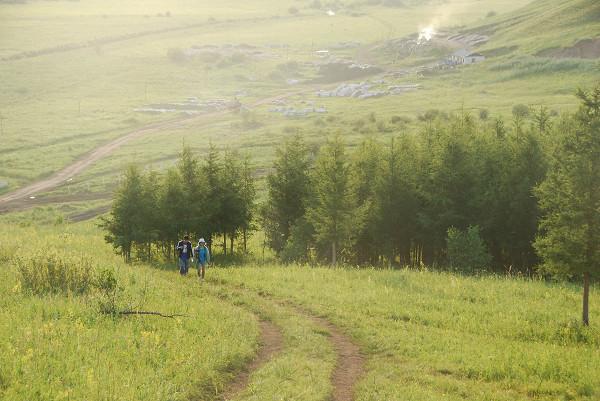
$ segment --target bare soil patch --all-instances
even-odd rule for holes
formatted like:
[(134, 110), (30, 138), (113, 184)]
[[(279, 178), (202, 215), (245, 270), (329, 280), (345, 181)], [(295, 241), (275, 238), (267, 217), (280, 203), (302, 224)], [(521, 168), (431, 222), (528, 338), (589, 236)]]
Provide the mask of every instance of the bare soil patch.
[(354, 399), (355, 384), (360, 380), (365, 371), (364, 365), (365, 363), (364, 356), (361, 354), (360, 349), (349, 337), (341, 332), (339, 328), (327, 320), (321, 317), (311, 316), (312, 320), (321, 327), (327, 330), (331, 335), (330, 339), (337, 355), (336, 367), (331, 378), (334, 389), (333, 396), (333, 401), (350, 401)]

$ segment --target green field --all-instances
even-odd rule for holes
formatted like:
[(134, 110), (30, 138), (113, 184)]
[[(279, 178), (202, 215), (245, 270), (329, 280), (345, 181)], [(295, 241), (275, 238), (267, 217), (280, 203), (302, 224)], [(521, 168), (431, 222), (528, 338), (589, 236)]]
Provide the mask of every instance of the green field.
[[(342, 130), (375, 112), (379, 124), (365, 127), (362, 135), (346, 134), (351, 144), (368, 132), (386, 137), (405, 131), (419, 131), (415, 117), (431, 108), (451, 112), (489, 110), (492, 116), (509, 116), (513, 104), (544, 105), (557, 112), (573, 110), (575, 88), (591, 86), (600, 77), (597, 59), (561, 59), (535, 56), (543, 49), (572, 46), (578, 39), (595, 38), (599, 29), (597, 3), (587, 0), (538, 0), (526, 6), (520, 1), (470, 0), (439, 2), (406, 2), (405, 7), (386, 6), (384, 2), (338, 2), (334, 18), (326, 15), (327, 5), (314, 9), (309, 1), (274, 2), (265, 0), (250, 7), (231, 0), (216, 6), (206, 2), (179, 1), (175, 2), (100, 2), (91, 0), (78, 2), (48, 2), (0, 3), (0, 57), (8, 58), (0, 62), (0, 116), (2, 123), (0, 158), (0, 181), (8, 183), (0, 189), (4, 193), (53, 174), (98, 146), (155, 120), (179, 118), (176, 114), (148, 115), (132, 111), (149, 103), (177, 102), (193, 95), (200, 100), (231, 99), (242, 91), (241, 103), (251, 108), (250, 124), (238, 114), (192, 120), (180, 127), (150, 133), (130, 142), (76, 177), (67, 185), (54, 189), (55, 194), (66, 194), (73, 203), (92, 193), (106, 200), (117, 175), (129, 161), (159, 169), (173, 162), (183, 140), (202, 153), (210, 140), (220, 147), (238, 148), (253, 155), (259, 176), (273, 158), (272, 146), (297, 128), (318, 145), (326, 133)], [(410, 35), (431, 24), (440, 31), (485, 33), (490, 40), (476, 49), (490, 55), (485, 63), (427, 75), (412, 72), (401, 78), (388, 80), (386, 84), (420, 84), (422, 90), (377, 99), (319, 98), (314, 95), (318, 89), (334, 87), (339, 83), (287, 85), (285, 79), (311, 80), (317, 70), (310, 64), (321, 61), (313, 52), (343, 42), (360, 42), (360, 47), (332, 51), (333, 55), (375, 64), (389, 72), (435, 62), (444, 52), (399, 58), (377, 50), (382, 43)], [(260, 57), (247, 56), (235, 62), (200, 61), (175, 62), (168, 57), (169, 50), (205, 45), (222, 46), (226, 44), (255, 46), (265, 53)], [(285, 101), (296, 108), (309, 101), (325, 107), (328, 115), (293, 120), (268, 111), (271, 105), (252, 107), (256, 100), (302, 92)], [(296, 61), (301, 67), (297, 72), (280, 73), (279, 66)], [(391, 116), (401, 116), (413, 121), (401, 127), (389, 123)], [(54, 203), (51, 193), (41, 193), (41, 203)], [(27, 53), (58, 47), (59, 51), (43, 54)], [(59, 49), (75, 43), (83, 47), (65, 51)], [(68, 213), (64, 200), (59, 208)]]
[[(453, 138), (453, 125), (471, 121), (469, 140), (503, 144), (504, 149), (486, 148), (490, 155), (511, 155), (520, 149), (521, 132), (513, 118), (513, 106), (547, 107), (552, 128), (538, 134), (545, 164), (551, 159), (554, 137), (578, 107), (577, 88), (591, 89), (600, 82), (600, 3), (596, 0), (259, 0), (171, 0), (0, 0), (0, 400), (13, 401), (201, 401), (216, 400), (425, 401), (438, 400), (509, 401), (600, 400), (600, 301), (597, 277), (592, 277), (589, 328), (581, 324), (581, 286), (575, 277), (550, 277), (533, 265), (517, 275), (518, 266), (494, 266), (506, 275), (479, 272), (479, 266), (464, 266), (470, 275), (433, 263), (387, 269), (367, 266), (328, 268), (310, 256), (311, 265), (284, 265), (267, 246), (268, 239), (258, 218), (278, 145), (300, 132), (312, 162), (327, 139), (338, 133), (354, 158), (359, 144), (372, 139), (388, 147), (391, 138)], [(188, 146), (203, 167), (210, 144), (250, 156), (257, 194), (248, 252), (225, 256), (218, 245), (205, 282), (197, 279), (195, 267), (185, 278), (150, 239), (151, 261), (125, 262), (106, 241), (98, 216), (108, 213), (125, 168), (133, 164), (156, 171), (162, 184), (165, 170), (178, 162), (183, 145)], [(2, 197), (47, 180), (128, 134), (133, 136), (75, 174), (62, 176), (57, 184), (6, 203)], [(412, 89), (374, 98), (322, 97), (317, 93), (365, 81), (374, 91), (409, 85)], [(319, 74), (320, 64), (339, 59), (377, 66), (380, 72), (356, 78)], [(455, 50), (467, 47), (486, 56), (482, 63), (450, 67), (442, 61)], [(192, 116), (178, 111), (143, 113), (136, 109), (153, 106), (160, 109), (211, 101), (219, 107)], [(288, 116), (274, 108), (321, 108), (327, 112)], [(491, 175), (502, 171), (491, 157), (473, 165)], [(486, 137), (502, 119), (510, 140)], [(429, 42), (417, 41), (418, 33), (428, 26), (437, 32)], [(416, 140), (412, 149), (421, 156), (437, 151)], [(537, 184), (518, 176), (509, 188)], [(464, 45), (464, 37), (486, 37), (481, 44)], [(431, 173), (422, 165), (418, 177), (426, 182)], [(535, 121), (528, 116), (524, 123), (526, 134)], [(397, 264), (394, 254), (385, 264), (382, 256), (380, 266)]]
[[(327, 330), (320, 327), (311, 316), (322, 316), (358, 345), (365, 360), (365, 372), (355, 384), (355, 400), (595, 400), (599, 395), (600, 333), (597, 287), (592, 288), (592, 325), (584, 329), (576, 322), (580, 299), (579, 288), (567, 284), (494, 276), (468, 277), (425, 270), (367, 270), (247, 265), (239, 268), (220, 268), (218, 254), (215, 267), (209, 268), (206, 282), (198, 283), (194, 273), (182, 279), (173, 266), (125, 265), (101, 239), (102, 233), (89, 224), (61, 224), (35, 228), (4, 225), (8, 230), (0, 234), (0, 271), (2, 286), (0, 322), (0, 400), (214, 400), (258, 349), (259, 320), (270, 320), (283, 334), (283, 349), (250, 375), (248, 386), (236, 396), (235, 400), (328, 400), (332, 390), (330, 379), (337, 358)], [(37, 269), (46, 269), (43, 257), (54, 254), (71, 261), (89, 259), (90, 271), (114, 270), (120, 288), (117, 304), (122, 308), (186, 315), (172, 319), (150, 316), (114, 316), (101, 313), (102, 294), (94, 290), (77, 296), (75, 292), (34, 295), (25, 284), (17, 266), (33, 260)]]

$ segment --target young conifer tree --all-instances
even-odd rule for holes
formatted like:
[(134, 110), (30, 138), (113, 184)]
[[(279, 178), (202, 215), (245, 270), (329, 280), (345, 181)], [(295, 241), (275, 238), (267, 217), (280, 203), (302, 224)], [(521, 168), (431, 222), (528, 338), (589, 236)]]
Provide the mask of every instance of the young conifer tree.
[(346, 153), (344, 144), (340, 136), (337, 135), (330, 139), (320, 152), (317, 158), (313, 176), (314, 194), (314, 206), (307, 211), (308, 219), (315, 228), (317, 240), (329, 244), (331, 248), (331, 264), (336, 266), (338, 253), (342, 246), (347, 247), (352, 246), (352, 234), (359, 230), (361, 226), (358, 221), (356, 206), (355, 195), (352, 191), (350, 177), (351, 173), (349, 159)]
[(535, 243), (535, 247), (543, 258), (548, 269), (571, 275), (583, 276), (583, 296), (582, 319), (584, 325), (589, 325), (589, 291), (590, 279), (593, 274), (600, 274), (600, 84), (590, 94), (580, 90), (577, 95), (583, 103), (569, 125), (564, 125), (552, 158), (546, 180), (538, 187), (536, 192), (544, 216), (541, 222), (541, 233)]
[(128, 263), (131, 259), (131, 252), (135, 243), (141, 241), (143, 237), (144, 216), (145, 212), (144, 201), (144, 177), (140, 169), (134, 165), (130, 165), (126, 170), (123, 179), (115, 192), (115, 196), (109, 218), (103, 220), (102, 227), (109, 231), (105, 236), (105, 240), (113, 245), (116, 251), (120, 253)]
[(250, 157), (247, 155), (244, 156), (241, 173), (241, 186), (242, 210), (241, 214), (242, 218), (240, 230), (241, 228), (243, 247), (244, 254), (247, 252), (247, 241), (249, 232), (253, 229), (254, 209), (256, 194), (255, 185)]
[(268, 192), (267, 199), (261, 210), (262, 224), (270, 247), (278, 253), (283, 250), (290, 236), (293, 227), (296, 223), (305, 213), (306, 204), (310, 189), (310, 179), (309, 175), (310, 163), (306, 146), (301, 136), (295, 135), (276, 150), (276, 159), (274, 163), (274, 170), (267, 178), (267, 188)]

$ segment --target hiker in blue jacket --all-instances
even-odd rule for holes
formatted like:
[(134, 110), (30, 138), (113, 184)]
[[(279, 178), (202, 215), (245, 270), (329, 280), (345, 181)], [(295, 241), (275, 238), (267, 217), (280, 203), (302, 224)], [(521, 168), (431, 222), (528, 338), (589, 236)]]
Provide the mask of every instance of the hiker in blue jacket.
[(193, 256), (192, 244), (189, 240), (189, 236), (185, 235), (183, 240), (179, 241), (176, 248), (178, 250), (179, 258), (179, 267), (181, 275), (186, 275), (188, 272), (190, 262)]
[(200, 279), (204, 279), (205, 273), (205, 269), (206, 265), (210, 262), (210, 252), (203, 237), (198, 242), (198, 246), (194, 249), (195, 251), (196, 259), (197, 263), (198, 275)]

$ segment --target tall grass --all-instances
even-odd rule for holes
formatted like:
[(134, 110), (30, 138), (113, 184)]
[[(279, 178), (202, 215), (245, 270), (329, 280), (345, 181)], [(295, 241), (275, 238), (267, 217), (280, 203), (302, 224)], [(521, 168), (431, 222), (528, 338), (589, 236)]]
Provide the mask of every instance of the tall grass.
[(82, 255), (69, 255), (64, 252), (53, 249), (43, 249), (30, 256), (14, 258), (17, 267), (19, 283), (23, 290), (34, 294), (83, 294), (90, 290), (94, 281), (95, 272), (92, 259)]
[[(0, 243), (8, 256), (0, 264), (0, 400), (15, 401), (54, 400), (120, 401), (187, 401), (201, 389), (198, 399), (210, 399), (255, 351), (258, 333), (255, 317), (241, 308), (206, 295), (193, 276), (182, 278), (174, 271), (156, 270), (143, 265), (133, 266), (124, 264), (103, 242), (101, 232), (92, 225), (70, 225), (43, 227), (24, 227), (4, 223), (0, 232)], [(117, 319), (106, 313), (113, 309), (115, 290), (123, 286), (123, 298), (133, 301), (132, 308), (186, 316), (173, 319), (150, 316), (123, 316)], [(29, 254), (32, 244), (39, 250)], [(119, 303), (119, 311), (127, 305)]]

